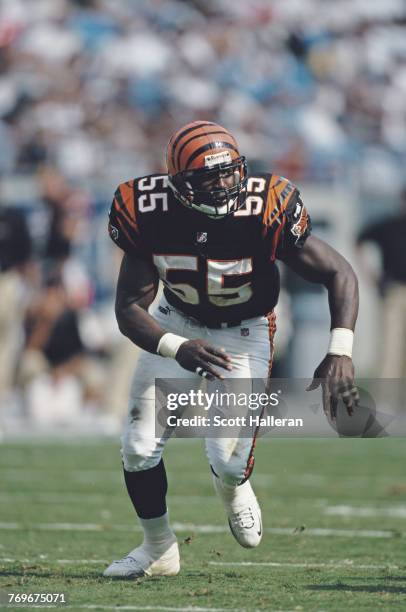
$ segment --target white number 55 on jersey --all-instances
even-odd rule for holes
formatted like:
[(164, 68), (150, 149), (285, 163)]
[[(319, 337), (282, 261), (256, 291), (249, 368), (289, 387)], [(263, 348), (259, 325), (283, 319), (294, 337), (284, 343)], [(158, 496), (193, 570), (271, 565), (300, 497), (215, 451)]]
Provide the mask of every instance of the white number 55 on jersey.
[[(233, 260), (206, 260), (207, 267), (206, 284), (208, 300), (213, 304), (220, 307), (229, 306), (246, 302), (252, 297), (251, 281), (247, 281), (246, 276), (252, 272), (252, 257)], [(160, 277), (164, 284), (184, 302), (195, 305), (199, 304), (200, 300), (198, 290), (189, 283), (173, 283), (170, 279), (170, 270), (183, 271), (198, 271), (198, 257), (186, 255), (153, 255), (153, 262), (158, 270)], [(236, 279), (233, 287), (225, 287), (226, 277), (231, 280), (232, 276)]]

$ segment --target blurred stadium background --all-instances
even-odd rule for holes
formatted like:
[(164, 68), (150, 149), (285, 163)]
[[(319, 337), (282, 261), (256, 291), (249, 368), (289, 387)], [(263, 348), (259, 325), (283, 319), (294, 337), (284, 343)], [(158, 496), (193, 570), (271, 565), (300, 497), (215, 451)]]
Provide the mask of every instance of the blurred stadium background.
[[(119, 431), (136, 351), (118, 332), (113, 313), (114, 286), (121, 255), (107, 237), (105, 220), (116, 184), (138, 175), (165, 170), (163, 152), (171, 133), (184, 123), (200, 117), (222, 123), (235, 134), (252, 170), (272, 170), (297, 182), (313, 218), (315, 232), (345, 253), (361, 278), (361, 308), (355, 351), (357, 373), (367, 378), (382, 375), (382, 346), (388, 327), (383, 323), (382, 270), (389, 271), (383, 250), (364, 240), (372, 223), (397, 216), (404, 205), (406, 148), (406, 9), (404, 0), (282, 0), (192, 0), (1, 0), (0, 20), (0, 429), (3, 436), (49, 430), (112, 433)], [(276, 374), (280, 376), (311, 377), (327, 346), (329, 316), (325, 292), (285, 275), (280, 307)], [(392, 283), (401, 294), (394, 311), (406, 321), (402, 273), (393, 273)], [(385, 374), (399, 377), (396, 357)], [(397, 336), (404, 345), (401, 325)]]

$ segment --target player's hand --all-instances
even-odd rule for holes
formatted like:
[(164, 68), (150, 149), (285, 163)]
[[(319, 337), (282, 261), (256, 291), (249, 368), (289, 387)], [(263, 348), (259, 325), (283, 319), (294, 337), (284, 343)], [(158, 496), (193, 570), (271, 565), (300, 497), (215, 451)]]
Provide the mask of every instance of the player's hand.
[(179, 348), (176, 357), (176, 361), (185, 369), (192, 372), (196, 372), (202, 376), (211, 380), (216, 378), (223, 379), (224, 375), (219, 372), (214, 366), (218, 366), (226, 370), (232, 370), (231, 357), (225, 351), (225, 349), (219, 349), (214, 347), (204, 340), (200, 339), (195, 339), (183, 343)]
[(357, 388), (354, 383), (354, 366), (351, 358), (346, 356), (327, 355), (316, 369), (311, 384), (308, 386), (307, 391), (313, 390), (322, 385), (323, 408), (327, 418), (332, 421), (336, 420), (338, 401), (341, 398), (346, 406), (347, 412), (351, 416), (359, 403), (359, 396)]

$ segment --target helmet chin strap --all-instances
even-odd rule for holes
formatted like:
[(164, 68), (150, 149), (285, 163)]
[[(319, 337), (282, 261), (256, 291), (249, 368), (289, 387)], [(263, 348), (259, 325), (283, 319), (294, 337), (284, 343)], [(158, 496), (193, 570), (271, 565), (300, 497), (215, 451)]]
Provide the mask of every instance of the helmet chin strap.
[(246, 185), (243, 189), (237, 196), (227, 201), (227, 203), (220, 207), (216, 207), (205, 204), (201, 204), (197, 205), (192, 202), (181, 193), (174, 184), (170, 178), (169, 181), (169, 185), (175, 196), (185, 207), (199, 212), (212, 219), (221, 219), (234, 212), (239, 209), (239, 205), (235, 207), (235, 211), (233, 209), (234, 205), (238, 202), (243, 193), (247, 192)]
[(237, 200), (238, 196), (230, 200), (229, 199), (227, 203), (220, 207), (219, 206), (215, 207), (206, 204), (194, 205), (192, 203), (192, 207), (197, 210), (204, 213), (211, 218), (215, 219), (222, 218), (227, 215), (231, 212), (234, 205)]

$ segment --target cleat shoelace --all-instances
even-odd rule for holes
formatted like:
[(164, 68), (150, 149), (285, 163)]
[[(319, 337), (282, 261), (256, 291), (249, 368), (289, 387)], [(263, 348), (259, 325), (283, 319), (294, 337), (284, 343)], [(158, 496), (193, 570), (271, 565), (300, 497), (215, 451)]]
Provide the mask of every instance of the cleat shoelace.
[(121, 563), (123, 564), (128, 562), (129, 561), (134, 562), (132, 563), (137, 563), (137, 560), (130, 556), (128, 556), (119, 560), (114, 560), (113, 563)]
[(248, 507), (235, 514), (231, 518), (232, 523), (235, 527), (245, 529), (250, 529), (254, 526), (255, 522), (254, 516), (251, 508)]

